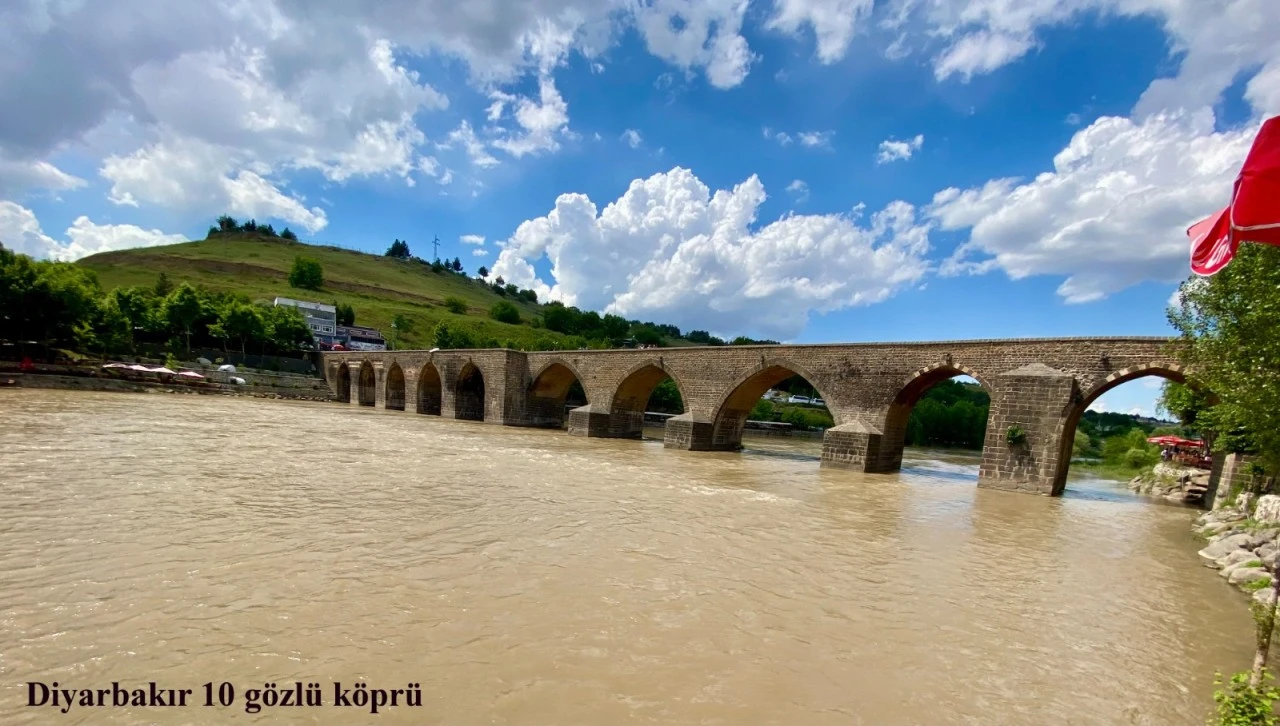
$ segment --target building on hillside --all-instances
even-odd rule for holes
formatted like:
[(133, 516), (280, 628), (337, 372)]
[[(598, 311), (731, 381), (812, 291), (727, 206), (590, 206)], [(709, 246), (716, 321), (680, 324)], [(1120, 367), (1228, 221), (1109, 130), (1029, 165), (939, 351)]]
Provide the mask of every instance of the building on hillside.
[(336, 316), (336, 306), (307, 301), (303, 301), (282, 297), (276, 297), (273, 305), (295, 307), (302, 313), (318, 347), (332, 346), (337, 341), (338, 331)]
[(350, 350), (382, 351), (386, 350), (386, 342), (378, 329), (355, 326), (337, 326), (337, 342)]

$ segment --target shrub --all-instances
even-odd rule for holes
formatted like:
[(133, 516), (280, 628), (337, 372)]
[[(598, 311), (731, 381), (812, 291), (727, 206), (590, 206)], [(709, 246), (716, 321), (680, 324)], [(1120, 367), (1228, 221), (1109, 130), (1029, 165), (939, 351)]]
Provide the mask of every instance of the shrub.
[(1006, 442), (1012, 446), (1018, 446), (1026, 443), (1027, 437), (1025, 430), (1016, 424), (1009, 427), (1006, 432)]
[(1125, 466), (1132, 468), (1142, 468), (1154, 464), (1157, 457), (1148, 450), (1137, 448), (1130, 448), (1123, 456), (1122, 460)]
[[(1257, 687), (1251, 686), (1249, 682), (1250, 672), (1241, 672), (1232, 676), (1229, 682), (1224, 682), (1221, 674), (1216, 674), (1215, 685), (1220, 687), (1214, 692), (1214, 699), (1217, 706), (1215, 716), (1209, 723), (1214, 726), (1275, 726), (1278, 720), (1272, 709), (1273, 702), (1280, 699), (1280, 690), (1270, 683), (1265, 683)], [(1264, 680), (1271, 681), (1271, 675), (1267, 673)]]
[(319, 262), (312, 259), (300, 257), (296, 257), (288, 277), (289, 284), (293, 287), (312, 290), (319, 290), (323, 284), (323, 275), (322, 268)]
[(495, 320), (500, 322), (512, 324), (519, 324), (521, 321), (521, 317), (516, 307), (511, 303), (504, 300), (497, 303), (490, 309), (490, 317)]
[(465, 314), (467, 310), (467, 306), (466, 301), (458, 297), (452, 296), (445, 298), (444, 303), (445, 307), (451, 312), (458, 314)]

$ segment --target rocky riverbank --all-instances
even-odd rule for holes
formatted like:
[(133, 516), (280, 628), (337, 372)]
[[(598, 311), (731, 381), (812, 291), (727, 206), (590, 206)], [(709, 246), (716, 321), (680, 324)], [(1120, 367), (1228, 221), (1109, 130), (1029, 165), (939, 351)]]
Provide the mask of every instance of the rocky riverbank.
[(1280, 496), (1270, 495), (1260, 497), (1251, 517), (1248, 512), (1247, 495), (1241, 495), (1244, 501), (1206, 513), (1197, 519), (1193, 529), (1208, 540), (1208, 545), (1198, 553), (1206, 565), (1219, 570), (1222, 577), (1261, 602), (1269, 602), (1274, 592), (1269, 586), (1280, 556)]
[(1151, 470), (1135, 477), (1128, 483), (1128, 488), (1138, 494), (1161, 498), (1173, 502), (1198, 505), (1202, 504), (1209, 488), (1210, 472), (1206, 470), (1179, 466), (1161, 462)]

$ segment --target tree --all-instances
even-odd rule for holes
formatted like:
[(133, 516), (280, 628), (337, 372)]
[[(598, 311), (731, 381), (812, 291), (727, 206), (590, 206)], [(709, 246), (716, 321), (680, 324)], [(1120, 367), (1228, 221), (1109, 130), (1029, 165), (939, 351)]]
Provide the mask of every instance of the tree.
[(501, 287), (505, 286), (505, 282), (503, 278), (499, 275), (494, 281), (497, 286)]
[(1180, 333), (1178, 354), (1189, 370), (1188, 384), (1215, 394), (1217, 403), (1196, 415), (1197, 423), (1217, 433), (1213, 447), (1219, 451), (1256, 451), (1261, 464), (1272, 474), (1280, 470), (1280, 247), (1244, 243), (1232, 263), (1211, 278), (1191, 278), (1179, 287), (1179, 305), (1169, 310), (1169, 320)]
[(510, 324), (519, 324), (521, 321), (521, 317), (517, 308), (511, 303), (504, 300), (496, 303), (490, 310), (490, 317), (497, 321)]
[(644, 345), (662, 345), (663, 341), (661, 333), (651, 324), (645, 323), (638, 325), (632, 327), (631, 334), (637, 343)]
[(444, 349), (464, 349), (476, 347), (474, 340), (469, 331), (461, 327), (453, 327), (446, 321), (442, 320), (437, 325), (433, 333), (434, 346)]
[(263, 317), (266, 324), (266, 337), (273, 347), (282, 352), (289, 352), (301, 349), (308, 349), (312, 347), (314, 340), (312, 332), (300, 310), (292, 306), (278, 305), (263, 308)]
[(266, 336), (266, 326), (259, 310), (254, 306), (242, 303), (234, 303), (224, 308), (218, 322), (227, 337), (239, 339), (241, 346), (241, 353), (246, 354), (246, 346), (248, 342), (256, 342), (264, 340)]
[(407, 260), (412, 256), (407, 242), (402, 241), (397, 238), (393, 242), (385, 254), (385, 256), (394, 258)]
[(194, 288), (184, 282), (165, 299), (164, 308), (164, 315), (171, 328), (185, 337), (187, 353), (190, 354), (190, 339), (195, 325), (204, 312), (204, 306), (199, 294)]
[(601, 320), (601, 331), (604, 336), (612, 340), (618, 340), (626, 337), (630, 328), (630, 324), (626, 319), (614, 314), (605, 314)]
[(455, 272), (463, 273), (463, 266), (459, 257), (455, 257), (451, 264), (450, 268)]
[(158, 277), (154, 287), (154, 292), (156, 296), (162, 298), (168, 296), (172, 290), (173, 286), (166, 273), (161, 272)]
[(305, 257), (296, 257), (288, 277), (289, 284), (293, 287), (312, 290), (320, 290), (323, 284), (323, 275), (322, 268), (319, 262)]
[(444, 303), (445, 307), (451, 312), (458, 314), (465, 314), (468, 307), (466, 302), (464, 299), (454, 296), (445, 297)]
[(239, 231), (240, 228), (236, 220), (232, 217), (228, 215), (221, 215), (216, 221), (219, 231), (226, 233)]
[(286, 240), (293, 241), (297, 241), (297, 235), (286, 226), (280, 233), (280, 237)]
[(478, 269), (477, 273), (480, 278), (485, 279), (489, 276), (489, 271), (486, 266), (482, 266)]
[(336, 314), (336, 321), (339, 326), (351, 326), (355, 325), (355, 312), (353, 308), (350, 304), (335, 302)]
[(1210, 408), (1209, 398), (1202, 390), (1171, 381), (1166, 381), (1157, 404), (1157, 408), (1176, 418), (1184, 427), (1194, 428), (1200, 415)]

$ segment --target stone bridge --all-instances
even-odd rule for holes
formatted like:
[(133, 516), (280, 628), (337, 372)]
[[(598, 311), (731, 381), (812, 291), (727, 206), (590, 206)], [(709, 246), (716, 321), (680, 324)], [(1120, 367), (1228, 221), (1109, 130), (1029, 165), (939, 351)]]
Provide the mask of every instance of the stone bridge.
[(823, 397), (837, 425), (825, 431), (821, 464), (875, 473), (900, 469), (909, 412), (926, 390), (942, 380), (966, 374), (977, 380), (992, 397), (979, 477), (979, 486), (1058, 496), (1064, 488), (1076, 424), (1090, 403), (1116, 385), (1146, 375), (1185, 380), (1167, 338), (1063, 338), (939, 342), (744, 346), (524, 352), (503, 349), (324, 353), (323, 372), (340, 402), (515, 426), (564, 428), (566, 395), (576, 379), (585, 391), (588, 403), (568, 412), (567, 433), (578, 436), (639, 438), (646, 404), (655, 386), (670, 376), (681, 393), (686, 410), (666, 422), (665, 446), (693, 451), (739, 449), (747, 413), (768, 389), (795, 374), (803, 376)]

